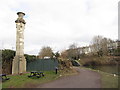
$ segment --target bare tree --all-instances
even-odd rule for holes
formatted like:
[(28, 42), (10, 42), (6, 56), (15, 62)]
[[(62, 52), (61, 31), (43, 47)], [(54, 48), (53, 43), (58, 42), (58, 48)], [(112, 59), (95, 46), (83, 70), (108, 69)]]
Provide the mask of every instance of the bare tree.
[(94, 52), (98, 52), (101, 48), (101, 42), (103, 38), (104, 37), (97, 35), (99, 36), (94, 36), (92, 40), (93, 50)]
[(71, 59), (78, 59), (79, 57), (79, 52), (77, 48), (77, 45), (74, 43), (70, 45), (68, 51), (67, 49), (68, 54), (68, 58)]
[(104, 55), (108, 55), (109, 51), (109, 46), (114, 42), (110, 39), (106, 38), (102, 36), (97, 35), (99, 36), (95, 36), (92, 40), (92, 51), (99, 54), (97, 55), (101, 55), (99, 56)]
[(52, 58), (53, 54), (52, 48), (48, 46), (46, 48), (45, 46), (43, 47), (42, 48), (39, 53), (39, 58), (43, 59), (44, 57), (48, 57)]
[(70, 49), (76, 49), (77, 48), (77, 44), (75, 43), (74, 43), (70, 45), (69, 48)]
[(61, 52), (60, 58), (65, 59), (69, 58), (68, 57), (68, 52), (65, 50)]

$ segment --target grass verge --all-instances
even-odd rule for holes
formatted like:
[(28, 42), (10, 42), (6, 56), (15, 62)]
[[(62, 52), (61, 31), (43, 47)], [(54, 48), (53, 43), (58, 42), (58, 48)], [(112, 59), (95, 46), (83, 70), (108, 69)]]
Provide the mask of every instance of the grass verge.
[(36, 77), (29, 78), (28, 75), (31, 73), (27, 73), (22, 75), (13, 75), (7, 76), (11, 79), (9, 80), (8, 80), (2, 83), (2, 88), (33, 88), (37, 86), (39, 84), (45, 83), (56, 79), (59, 78), (60, 73), (56, 74), (55, 73), (54, 71), (45, 71), (44, 74), (45, 72), (45, 76), (40, 78), (36, 78)]
[(99, 71), (101, 72), (98, 73), (100, 73), (102, 77), (101, 80), (102, 88), (118, 88), (118, 75), (115, 76), (112, 74), (107, 73)]
[(73, 69), (66, 69), (59, 71), (58, 74), (55, 74), (55, 71), (46, 71), (44, 72), (45, 76), (43, 77), (38, 78), (36, 77), (29, 78), (28, 75), (30, 75), (30, 73), (28, 73), (21, 75), (11, 75), (7, 76), (11, 79), (9, 80), (8, 80), (2, 83), (2, 88), (36, 88), (38, 85), (52, 81), (64, 76), (72, 75), (76, 74), (76, 71)]
[(91, 69), (92, 68), (79, 67), (82, 68), (87, 69), (97, 72), (101, 75), (101, 84), (102, 88), (118, 88), (118, 75), (114, 76), (113, 74), (108, 73), (97, 70)]

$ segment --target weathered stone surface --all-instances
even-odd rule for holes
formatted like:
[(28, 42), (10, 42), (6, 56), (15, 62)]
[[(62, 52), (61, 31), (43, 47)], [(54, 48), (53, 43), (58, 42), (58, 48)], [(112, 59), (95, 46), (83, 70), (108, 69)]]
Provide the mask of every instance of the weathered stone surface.
[(21, 23), (26, 24), (25, 19), (24, 21), (23, 16), (26, 14), (22, 12), (18, 12), (17, 14), (18, 16), (17, 21), (16, 19), (15, 23)]
[(21, 12), (18, 12), (17, 15), (18, 15), (18, 19), (15, 21), (16, 25), (16, 35), (17, 33), (16, 38), (16, 55), (13, 60), (12, 69), (12, 74), (19, 74), (25, 72), (26, 72), (26, 60), (24, 56), (24, 35), (25, 23), (26, 23), (24, 19), (23, 18), (23, 17), (25, 14)]
[(21, 23), (26, 24), (25, 20), (23, 19), (19, 19), (19, 18), (14, 22), (17, 23)]

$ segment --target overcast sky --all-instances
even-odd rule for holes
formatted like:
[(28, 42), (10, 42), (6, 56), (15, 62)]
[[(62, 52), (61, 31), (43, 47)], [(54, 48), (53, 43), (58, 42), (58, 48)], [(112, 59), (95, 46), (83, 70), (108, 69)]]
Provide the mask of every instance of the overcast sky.
[(61, 51), (67, 48), (68, 48), (69, 45), (73, 43), (77, 43), (78, 46), (84, 46), (89, 45), (93, 37), (97, 35), (101, 35), (108, 38), (115, 40), (118, 38), (118, 1), (120, 0), (1, 0), (0, 3), (0, 48), (12, 49), (15, 50), (16, 40), (16, 26), (15, 21), (18, 17), (16, 13), (20, 11), (25, 13), (26, 14), (24, 18), (26, 22), (25, 30), (24, 34), (25, 40), (24, 38), (25, 47), (24, 45), (25, 51), (24, 49), (25, 53), (29, 54), (33, 54), (37, 55), (42, 46), (50, 46), (55, 51)]

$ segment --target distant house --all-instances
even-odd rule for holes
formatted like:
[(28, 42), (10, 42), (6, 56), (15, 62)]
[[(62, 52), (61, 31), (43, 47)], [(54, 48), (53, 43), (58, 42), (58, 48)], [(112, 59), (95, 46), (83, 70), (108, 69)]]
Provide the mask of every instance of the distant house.
[(110, 49), (117, 49), (118, 43), (119, 42), (115, 41), (113, 42), (108, 44), (107, 47)]
[(116, 40), (118, 41), (113, 41), (113, 42), (108, 44), (109, 55), (115, 55), (116, 52), (114, 51), (117, 50), (119, 47), (120, 41)]
[(79, 54), (87, 54), (91, 52), (91, 50), (89, 46), (85, 46), (87, 47), (80, 47), (76, 49), (79, 51)]
[(46, 56), (45, 55), (44, 59), (50, 59), (50, 57)]

